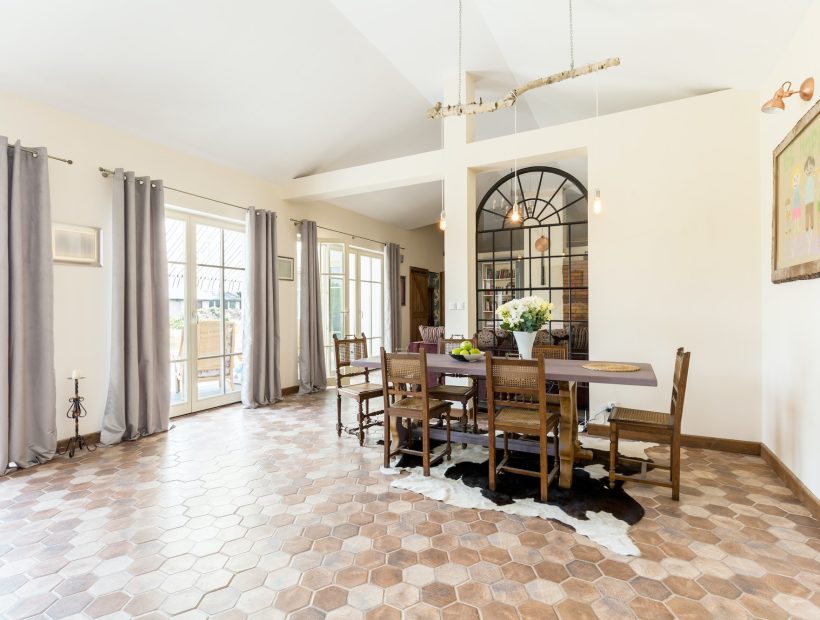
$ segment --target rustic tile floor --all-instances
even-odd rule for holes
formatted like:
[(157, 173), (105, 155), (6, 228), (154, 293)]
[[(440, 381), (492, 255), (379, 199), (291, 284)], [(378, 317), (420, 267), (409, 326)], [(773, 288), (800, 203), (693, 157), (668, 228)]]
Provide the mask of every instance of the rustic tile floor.
[(646, 517), (631, 531), (643, 555), (639, 558), (618, 557), (558, 523), (455, 508), (410, 493), (389, 491), (390, 478), (379, 474), (381, 452), (378, 446), (360, 448), (352, 436), (335, 437), (335, 401), (330, 394), (291, 397), (271, 411), (231, 407), (178, 419), (170, 433), (72, 458), (65, 458), (0, 479), (0, 617), (151, 618), (429, 618), (502, 620), (508, 618), (762, 618), (820, 618), (820, 530), (817, 523), (760, 458), (686, 449), (683, 459), (684, 487), (680, 503), (670, 501), (667, 490), (634, 484), (627, 487), (646, 509)]

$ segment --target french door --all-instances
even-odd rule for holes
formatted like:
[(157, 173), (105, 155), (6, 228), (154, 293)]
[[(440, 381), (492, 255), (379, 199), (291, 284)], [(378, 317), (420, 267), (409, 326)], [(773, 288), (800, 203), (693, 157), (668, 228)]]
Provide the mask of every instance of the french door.
[(242, 345), (243, 341), (242, 305), (244, 296), (245, 236), (243, 225), (168, 209), (166, 213), (166, 236), (169, 278), (170, 358), (169, 370), (171, 381), (171, 417), (239, 401), (243, 375)]
[(326, 369), (331, 376), (335, 376), (335, 358), (333, 344), (333, 336), (343, 337), (348, 334), (365, 334), (368, 341), (368, 351), (370, 355), (377, 354), (383, 342), (383, 298), (383, 254), (338, 241), (321, 241), (320, 246), (320, 269)]

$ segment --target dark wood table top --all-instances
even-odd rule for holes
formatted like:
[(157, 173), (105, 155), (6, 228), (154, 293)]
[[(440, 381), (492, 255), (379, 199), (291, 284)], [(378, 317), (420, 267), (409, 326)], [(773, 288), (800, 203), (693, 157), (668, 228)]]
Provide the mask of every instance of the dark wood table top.
[[(639, 366), (641, 370), (630, 372), (611, 372), (586, 369), (582, 366), (592, 361), (605, 361), (603, 360), (557, 360), (549, 359), (545, 360), (547, 377), (554, 381), (570, 381), (611, 384), (643, 386), (657, 386), (657, 380), (651, 364), (634, 362), (624, 362)], [(428, 371), (467, 375), (477, 377), (484, 377), (486, 373), (486, 366), (484, 361), (472, 362), (462, 362), (444, 354), (427, 354), (427, 361)], [(381, 367), (381, 361), (378, 355), (353, 361), (351, 365), (375, 369)]]

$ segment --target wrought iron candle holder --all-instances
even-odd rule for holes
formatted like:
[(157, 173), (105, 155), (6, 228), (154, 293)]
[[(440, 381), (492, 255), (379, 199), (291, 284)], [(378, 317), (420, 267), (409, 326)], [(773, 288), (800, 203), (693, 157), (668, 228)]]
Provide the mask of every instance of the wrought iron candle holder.
[(84, 438), (79, 432), (79, 418), (87, 416), (87, 411), (82, 403), (85, 399), (79, 395), (79, 379), (85, 377), (69, 378), (74, 381), (74, 396), (69, 398), (70, 406), (66, 414), (67, 418), (74, 419), (75, 431), (75, 435), (69, 439), (68, 443), (65, 450), (59, 454), (64, 454), (68, 451), (69, 457), (73, 457), (76, 450), (80, 450), (84, 448), (90, 452), (96, 451), (97, 446), (88, 444)]

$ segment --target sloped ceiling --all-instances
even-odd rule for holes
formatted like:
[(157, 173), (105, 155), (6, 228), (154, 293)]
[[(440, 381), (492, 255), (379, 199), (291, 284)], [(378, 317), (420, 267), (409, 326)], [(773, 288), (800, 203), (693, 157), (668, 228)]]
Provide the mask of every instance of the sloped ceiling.
[[(0, 40), (0, 89), (53, 105), (143, 137), (275, 181), (435, 149), (440, 145), (440, 122), (426, 119), (424, 109), (442, 98), (443, 84), (457, 75), (457, 0), (232, 0), (71, 0), (2, 0), (0, 12), (5, 34)], [(593, 116), (597, 91), (602, 114), (727, 88), (757, 89), (757, 80), (774, 66), (780, 46), (799, 22), (812, 0), (769, 2), (694, 0), (574, 0), (576, 65), (617, 55), (624, 63), (619, 68), (535, 91), (522, 98), (518, 111), (519, 131)], [(464, 69), (474, 75), (479, 97), (496, 98), (523, 81), (565, 69), (569, 65), (568, 3), (542, 0), (464, 0)], [(476, 130), (478, 140), (513, 132), (513, 112), (507, 111), (479, 117)], [(399, 223), (406, 215), (388, 207), (370, 215)], [(432, 199), (434, 191), (421, 187), (417, 194)]]

